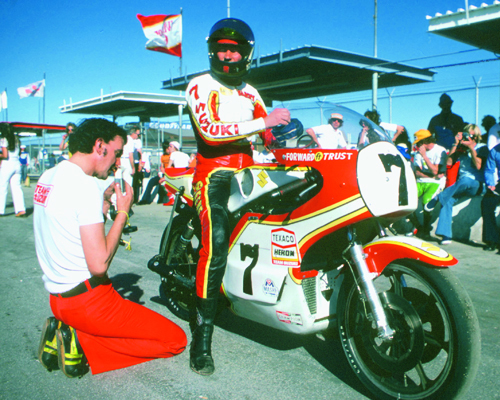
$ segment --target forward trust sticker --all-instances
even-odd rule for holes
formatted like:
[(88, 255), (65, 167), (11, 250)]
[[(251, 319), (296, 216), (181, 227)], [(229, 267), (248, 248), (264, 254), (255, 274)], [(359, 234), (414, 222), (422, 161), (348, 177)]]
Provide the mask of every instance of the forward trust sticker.
[(272, 263), (276, 265), (281, 265), (295, 267), (300, 265), (300, 257), (298, 249), (296, 237), (294, 232), (283, 228), (279, 228), (271, 231), (271, 241)]

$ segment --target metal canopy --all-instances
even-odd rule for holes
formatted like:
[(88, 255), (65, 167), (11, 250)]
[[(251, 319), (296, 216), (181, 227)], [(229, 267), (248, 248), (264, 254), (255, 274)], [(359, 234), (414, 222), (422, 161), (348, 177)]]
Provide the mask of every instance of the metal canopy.
[(434, 17), (427, 17), (429, 20), (429, 32), (437, 34), (478, 48), (494, 52), (500, 55), (500, 2), (496, 1), (491, 5), (484, 4), (479, 8), (472, 6), (467, 10), (461, 9), (454, 13), (449, 11), (444, 15), (438, 14)]
[[(366, 90), (370, 90), (372, 86), (372, 78), (374, 71), (380, 74), (378, 84), (379, 88), (392, 87), (432, 81), (434, 72), (427, 69), (418, 68), (377, 58), (315, 46), (305, 46), (300, 48), (260, 57), (253, 60), (251, 72), (245, 80), (257, 89), (267, 104), (273, 101), (286, 101)], [(163, 89), (185, 90), (190, 80), (209, 71), (204, 71), (168, 80), (163, 82)]]
[(85, 114), (112, 115), (114, 118), (122, 116), (134, 116), (139, 117), (141, 121), (147, 121), (150, 117), (158, 118), (179, 115), (179, 105), (184, 107), (186, 103), (184, 96), (163, 94), (140, 93), (120, 91), (118, 92), (91, 99), (65, 105), (59, 107), (62, 113), (76, 113)]

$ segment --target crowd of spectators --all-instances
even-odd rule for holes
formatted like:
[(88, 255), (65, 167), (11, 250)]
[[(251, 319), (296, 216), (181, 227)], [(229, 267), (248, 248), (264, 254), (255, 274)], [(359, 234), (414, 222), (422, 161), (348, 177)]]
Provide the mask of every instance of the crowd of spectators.
[(414, 234), (426, 240), (430, 239), (432, 228), (431, 224), (435, 211), (439, 211), (435, 233), (441, 245), (451, 244), (453, 237), (452, 227), (453, 213), (453, 206), (460, 201), (475, 197), (481, 197), (481, 214), (483, 221), (482, 239), (485, 244), (484, 250), (491, 251), (500, 250), (500, 236), (496, 221), (495, 209), (500, 203), (500, 186), (497, 173), (500, 163), (500, 125), (491, 114), (482, 119), (483, 132), (478, 125), (465, 123), (462, 118), (451, 111), (453, 100), (446, 94), (442, 94), (438, 106), (443, 110), (431, 119), (427, 128), (418, 130), (411, 148), (411, 162), (416, 177), (418, 195), (423, 207), (421, 216), (416, 212), (407, 219), (408, 224), (399, 224), (404, 233), (410, 236)]
[[(482, 119), (483, 132), (478, 125), (466, 123), (462, 117), (452, 112), (453, 99), (444, 92), (439, 99), (440, 113), (432, 117), (426, 129), (420, 129), (414, 133), (414, 141), (410, 140), (407, 129), (402, 125), (382, 122), (377, 110), (369, 110), (363, 115), (368, 119), (385, 130), (404, 157), (410, 161), (416, 178), (418, 198), (423, 208), (393, 225), (398, 233), (410, 236), (415, 235), (426, 240), (431, 240), (432, 225), (435, 215), (439, 211), (435, 233), (441, 245), (451, 244), (453, 237), (452, 226), (453, 208), (458, 202), (475, 197), (481, 197), (481, 215), (483, 219), (483, 240), (486, 250), (500, 250), (500, 236), (496, 221), (495, 209), (500, 203), (500, 184), (498, 180), (497, 170), (500, 165), (500, 125), (493, 116), (487, 115)], [(342, 130), (343, 116), (337, 113), (332, 113), (327, 124), (311, 128), (306, 130), (318, 148), (339, 149), (350, 147)], [(370, 138), (370, 128), (364, 125), (356, 146), (360, 148), (378, 140), (374, 137)], [(254, 152), (255, 162), (266, 162), (260, 160), (261, 154)]]

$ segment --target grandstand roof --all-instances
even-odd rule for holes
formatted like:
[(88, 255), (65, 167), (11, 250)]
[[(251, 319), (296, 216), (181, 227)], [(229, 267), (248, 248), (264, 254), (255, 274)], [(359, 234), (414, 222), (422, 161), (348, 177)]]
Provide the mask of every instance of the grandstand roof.
[(429, 24), (429, 31), (436, 34), (482, 49), (494, 52), (500, 55), (500, 1), (496, 0), (491, 6), (484, 3), (479, 7), (471, 6), (466, 10), (458, 8), (457, 12), (447, 11), (444, 15), (439, 13), (432, 17), (428, 16)]
[[(379, 73), (378, 88), (399, 86), (432, 81), (434, 72), (428, 69), (420, 68), (377, 58), (316, 46), (305, 46), (299, 48), (270, 55), (257, 57), (253, 60), (251, 72), (246, 80), (258, 89), (265, 102), (269, 105), (274, 101), (285, 101), (372, 89), (373, 72)], [(139, 93), (121, 91), (115, 93), (61, 106), (61, 113), (71, 113), (109, 115), (115, 118), (121, 116), (136, 116), (145, 121), (152, 117), (157, 118), (179, 115), (179, 105), (186, 105), (183, 95)], [(171, 79), (163, 82), (163, 89), (180, 91), (184, 91), (192, 78), (209, 71), (199, 72)], [(188, 112), (184, 108), (183, 113)]]
[[(315, 46), (306, 46), (295, 49), (269, 55), (256, 57), (252, 63), (252, 69), (246, 80), (259, 91), (265, 102), (295, 100), (371, 89), (373, 73), (379, 72), (378, 88), (384, 88), (432, 81), (434, 73), (428, 69), (420, 68), (386, 60), (333, 49)], [(163, 89), (184, 90), (191, 79), (209, 71), (203, 71), (163, 81)]]
[(150, 118), (157, 118), (178, 115), (179, 111), (179, 105), (184, 106), (186, 102), (184, 96), (167, 94), (159, 94), (143, 93), (119, 91), (114, 93), (74, 103), (64, 105), (59, 107), (62, 113), (96, 114), (97, 115), (109, 115), (115, 118), (121, 116), (136, 116), (143, 120), (147, 120)]

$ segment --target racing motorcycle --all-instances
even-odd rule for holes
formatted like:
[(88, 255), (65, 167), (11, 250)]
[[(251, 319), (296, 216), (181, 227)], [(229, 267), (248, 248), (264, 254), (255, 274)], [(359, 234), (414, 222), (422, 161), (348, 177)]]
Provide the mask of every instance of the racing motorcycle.
[[(416, 210), (418, 203), (415, 178), (411, 166), (394, 145), (384, 130), (354, 111), (338, 106), (327, 111), (342, 114), (344, 122), (341, 129), (348, 146), (344, 149), (329, 150), (313, 147), (314, 143), (307, 134), (300, 134), (300, 122), (290, 123), (286, 132), (274, 132), (280, 145), (273, 149), (276, 163), (254, 165), (236, 172), (232, 181), (228, 210), (232, 230), (227, 267), (220, 292), (235, 314), (283, 331), (304, 335), (336, 330), (349, 364), (358, 378), (379, 399), (455, 399), (465, 394), (474, 379), (479, 364), (480, 334), (477, 317), (469, 296), (451, 270), (458, 261), (450, 254), (436, 245), (414, 237), (398, 236), (391, 228), (391, 224)], [(175, 205), (161, 240), (159, 253), (149, 261), (148, 267), (161, 276), (160, 294), (169, 310), (182, 319), (189, 320), (190, 310), (194, 308), (195, 284), (200, 228), (191, 193), (192, 169), (167, 169), (166, 176), (168, 190), (176, 193)]]

